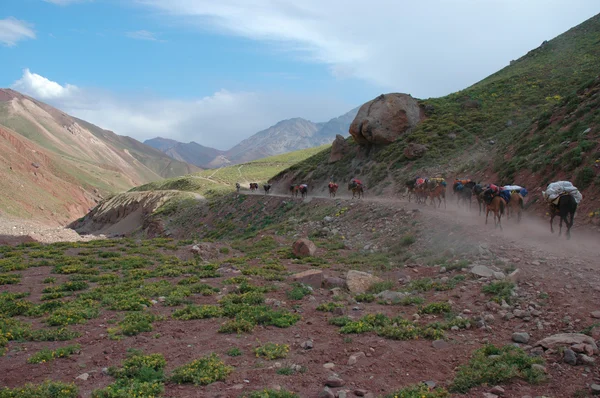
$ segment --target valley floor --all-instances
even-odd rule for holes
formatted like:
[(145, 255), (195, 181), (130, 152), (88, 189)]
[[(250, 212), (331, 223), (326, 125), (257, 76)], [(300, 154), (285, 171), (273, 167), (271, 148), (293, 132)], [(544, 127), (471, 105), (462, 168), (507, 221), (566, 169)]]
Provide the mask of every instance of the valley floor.
[[(167, 397), (241, 397), (262, 389), (288, 391), (302, 397), (331, 396), (374, 396), (443, 397), (445, 387), (457, 396), (480, 397), (487, 392), (512, 397), (538, 396), (555, 397), (588, 396), (592, 384), (600, 383), (595, 340), (600, 339), (600, 287), (598, 235), (575, 227), (571, 242), (550, 234), (548, 223), (529, 216), (520, 223), (504, 219), (504, 231), (484, 224), (484, 217), (456, 207), (450, 197), (447, 210), (379, 197), (357, 200), (310, 197), (304, 201), (283, 196), (248, 195), (234, 211), (241, 220), (258, 205), (266, 217), (280, 208), (292, 209), (282, 222), (272, 225), (248, 239), (222, 240), (197, 244), (190, 239), (104, 239), (45, 245), (31, 244), (1, 247), (0, 328), (8, 341), (0, 365), (2, 384), (12, 387), (52, 380), (75, 383), (84, 398), (107, 386), (133, 396), (110, 367), (121, 367), (130, 348), (164, 355), (166, 379), (153, 379)], [(202, 373), (207, 386), (181, 382), (175, 369), (214, 352), (229, 370)], [(66, 230), (37, 230), (35, 224), (19, 225), (0, 222), (0, 235), (7, 235), (56, 236), (69, 241)], [(54, 349), (78, 343), (75, 354), (39, 364), (28, 363), (33, 354), (44, 348)], [(34, 331), (47, 329), (60, 336), (55, 326), (74, 332), (69, 341), (45, 341), (33, 332), (13, 337), (29, 323)], [(589, 353), (571, 355), (569, 343), (550, 347), (539, 341), (560, 332), (585, 341), (572, 349)], [(299, 237), (309, 237), (318, 247), (313, 257), (296, 258), (290, 247)], [(269, 342), (288, 346), (280, 358), (268, 360), (254, 351)], [(411, 394), (402, 388), (424, 382), (437, 386), (435, 390)], [(357, 283), (348, 270), (372, 272), (380, 281), (361, 274)], [(525, 351), (503, 351), (490, 348), (516, 344)], [(316, 271), (311, 277), (293, 277), (306, 270)], [(296, 279), (316, 286), (311, 290), (296, 284)], [(105, 389), (93, 396), (109, 396)]]

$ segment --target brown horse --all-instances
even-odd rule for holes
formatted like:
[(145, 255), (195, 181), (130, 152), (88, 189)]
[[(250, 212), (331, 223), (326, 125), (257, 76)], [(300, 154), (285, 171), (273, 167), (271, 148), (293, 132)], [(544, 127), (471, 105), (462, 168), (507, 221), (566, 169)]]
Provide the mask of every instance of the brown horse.
[(253, 191), (258, 190), (259, 186), (258, 188), (258, 183), (250, 183), (250, 190)]
[(483, 198), (484, 190), (483, 186), (481, 184), (477, 184), (473, 187), (472, 191), (478, 203), (479, 209), (479, 214), (481, 217), (482, 211), (485, 207), (485, 203)]
[(502, 231), (501, 218), (506, 207), (506, 203), (504, 199), (500, 196), (493, 194), (491, 190), (486, 190), (483, 195), (486, 206), (486, 220), (485, 224), (487, 225), (488, 221), (488, 216), (490, 212), (494, 212), (494, 216), (495, 228), (499, 227)]
[(446, 205), (446, 187), (440, 184), (436, 184), (435, 186), (431, 186), (431, 184), (428, 188), (427, 195), (430, 198), (431, 202), (429, 203), (435, 206), (435, 200), (433, 199), (437, 198), (439, 202), (437, 208), (441, 207), (442, 200), (443, 200), (445, 208), (447, 208)]
[(289, 189), (292, 196), (293, 196), (297, 197), (298, 195), (299, 189), (299, 185), (291, 185)]
[(362, 184), (356, 184), (350, 183), (348, 186), (348, 190), (351, 190), (353, 194), (353, 200), (357, 195), (358, 197), (359, 198), (364, 197), (364, 190)]
[(517, 221), (519, 224), (522, 218), (522, 214), (524, 207), (524, 198), (517, 192), (511, 193), (509, 204), (508, 202), (507, 207), (507, 219), (509, 219), (512, 213), (516, 212), (517, 216)]
[(426, 202), (428, 195), (427, 187), (425, 183), (421, 183), (423, 184), (416, 185), (413, 191), (415, 195), (416, 199), (416, 203), (426, 203)]
[[(578, 205), (575, 199), (572, 195), (568, 194), (564, 194), (559, 197), (557, 205), (550, 204), (550, 212), (551, 218), (550, 220), (551, 232), (554, 233), (553, 224), (553, 220), (555, 216), (559, 216), (560, 220), (559, 227), (559, 237), (562, 233), (562, 224), (564, 219), (565, 224), (567, 228), (567, 234), (566, 232), (567, 239), (570, 239), (571, 237), (570, 231), (574, 223), (574, 216)], [(568, 220), (570, 215), (570, 221)]]
[(335, 198), (338, 187), (338, 184), (336, 184), (332, 182), (331, 181), (328, 185), (328, 186), (330, 197), (334, 197)]

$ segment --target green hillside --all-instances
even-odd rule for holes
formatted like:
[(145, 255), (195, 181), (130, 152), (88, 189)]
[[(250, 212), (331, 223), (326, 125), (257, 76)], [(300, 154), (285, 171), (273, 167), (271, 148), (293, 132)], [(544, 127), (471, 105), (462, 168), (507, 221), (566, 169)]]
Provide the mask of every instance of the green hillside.
[[(413, 131), (387, 146), (370, 148), (367, 156), (361, 161), (356, 160), (356, 154), (349, 155), (341, 161), (331, 165), (327, 164), (328, 153), (320, 154), (319, 158), (309, 159), (283, 174), (292, 173), (299, 179), (307, 178), (320, 179), (333, 173), (343, 179), (359, 174), (373, 187), (388, 178), (399, 181), (415, 171), (436, 167), (448, 173), (459, 171), (474, 171), (494, 165), (495, 171), (501, 171), (507, 167), (503, 161), (493, 162), (497, 158), (503, 158), (510, 145), (528, 132), (533, 121), (573, 95), (580, 88), (594, 79), (600, 70), (600, 14), (548, 42), (546, 42), (496, 73), (468, 88), (441, 98), (432, 98), (419, 101), (427, 117)], [(429, 151), (420, 159), (411, 163), (405, 157), (402, 150), (411, 142), (428, 145)], [(514, 173), (502, 173), (500, 183), (510, 183)]]
[(196, 192), (205, 195), (221, 191), (230, 191), (234, 189), (236, 181), (246, 185), (251, 182), (264, 183), (283, 170), (287, 169), (303, 161), (327, 150), (330, 146), (329, 144), (318, 147), (301, 150), (265, 158), (242, 164), (204, 171), (180, 177), (168, 179), (150, 183), (132, 189), (129, 191), (176, 190)]

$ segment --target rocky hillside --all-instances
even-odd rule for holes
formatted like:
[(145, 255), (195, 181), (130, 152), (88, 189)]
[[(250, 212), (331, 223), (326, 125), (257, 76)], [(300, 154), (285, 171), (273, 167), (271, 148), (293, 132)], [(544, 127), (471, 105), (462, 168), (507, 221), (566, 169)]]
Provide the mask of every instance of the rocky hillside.
[(347, 136), (350, 124), (356, 115), (358, 107), (339, 117), (323, 123), (315, 123), (302, 118), (295, 118), (281, 121), (274, 125), (253, 135), (227, 151), (221, 151), (192, 142), (186, 144), (171, 140), (158, 137), (144, 142), (174, 158), (205, 168), (215, 168), (229, 165), (233, 165), (304, 149), (316, 147), (331, 143), (337, 134)]
[(0, 177), (4, 183), (0, 196), (0, 211), (5, 215), (64, 223), (81, 216), (97, 203), (100, 198), (110, 193), (122, 191), (143, 183), (197, 171), (196, 167), (170, 158), (159, 151), (128, 137), (122, 137), (64, 113), (59, 110), (12, 90), (0, 90)]
[[(416, 123), (410, 115), (414, 108), (396, 107), (396, 112), (381, 113), (374, 118), (368, 115), (356, 118), (357, 130), (362, 134), (346, 140), (337, 140), (329, 151), (318, 155), (277, 176), (273, 181), (312, 181), (324, 190), (324, 183), (333, 173), (340, 182), (356, 176), (362, 178), (372, 192), (394, 194), (403, 189), (403, 181), (416, 173), (424, 175), (443, 174), (447, 177), (468, 176), (500, 184), (515, 183), (529, 187), (534, 191), (550, 181), (562, 178), (584, 181), (582, 188), (590, 206), (600, 207), (600, 201), (594, 193), (600, 183), (596, 177), (595, 156), (598, 127), (597, 96), (592, 85), (600, 69), (600, 14), (557, 37), (544, 43), (496, 73), (466, 89), (440, 98), (417, 100), (420, 114)], [(363, 139), (365, 133), (381, 137), (377, 139)], [(543, 156), (532, 155), (540, 144)], [(384, 124), (387, 131), (382, 134), (379, 124)], [(572, 158), (571, 166), (565, 165)]]

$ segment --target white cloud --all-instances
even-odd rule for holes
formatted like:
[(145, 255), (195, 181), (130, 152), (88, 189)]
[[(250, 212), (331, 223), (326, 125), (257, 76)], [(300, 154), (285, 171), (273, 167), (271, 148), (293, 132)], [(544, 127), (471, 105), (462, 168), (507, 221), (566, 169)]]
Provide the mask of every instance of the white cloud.
[(318, 99), (301, 96), (293, 96), (279, 92), (233, 92), (224, 89), (202, 98), (187, 100), (178, 100), (159, 98), (146, 95), (118, 95), (88, 88), (83, 88), (68, 84), (62, 85), (25, 69), (22, 78), (12, 85), (14, 89), (46, 102), (70, 114), (109, 130), (113, 130), (118, 134), (131, 136), (142, 141), (157, 136), (168, 137), (184, 142), (195, 141), (201, 144), (226, 150), (253, 134), (270, 126), (281, 120), (299, 116), (313, 119), (315, 121), (325, 121), (348, 111), (353, 106), (334, 100), (326, 95), (318, 96)]
[(8, 17), (8, 18), (0, 20), (0, 44), (10, 47), (15, 46), (19, 41), (29, 39), (35, 39), (36, 35), (31, 24), (25, 21), (19, 20), (13, 17)]
[(363, 79), (383, 89), (407, 92), (420, 97), (440, 95), (463, 88), (496, 71), (540, 44), (597, 13), (597, 0), (432, 0), (428, 1), (360, 0), (192, 0), (131, 0), (139, 4), (163, 11), (169, 16), (226, 34), (236, 35), (262, 41), (283, 43), (288, 50), (304, 59), (328, 65), (332, 74), (339, 79), (351, 77)]
[(33, 73), (28, 69), (24, 69), (22, 78), (13, 83), (12, 87), (17, 90), (43, 101), (46, 100), (66, 98), (72, 97), (77, 93), (78, 89), (76, 86), (67, 84), (68, 85), (63, 86), (40, 75)]
[(145, 30), (140, 30), (136, 31), (128, 32), (126, 34), (127, 37), (138, 40), (155, 41), (164, 41), (158, 39), (155, 33)]

